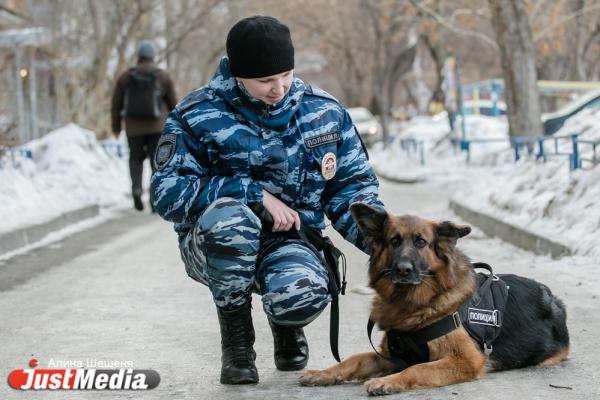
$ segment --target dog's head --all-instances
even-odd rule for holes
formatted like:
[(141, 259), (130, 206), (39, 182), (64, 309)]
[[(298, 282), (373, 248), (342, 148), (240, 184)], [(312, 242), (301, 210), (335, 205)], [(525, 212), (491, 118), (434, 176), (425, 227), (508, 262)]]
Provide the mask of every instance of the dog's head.
[(354, 203), (350, 210), (370, 248), (370, 266), (369, 270), (370, 286), (383, 296), (389, 298), (408, 293), (412, 293), (424, 301), (456, 285), (459, 278), (468, 270), (469, 261), (456, 247), (457, 240), (467, 235), (472, 229), (467, 225), (460, 226), (448, 221), (439, 223), (408, 215), (395, 216), (362, 203)]

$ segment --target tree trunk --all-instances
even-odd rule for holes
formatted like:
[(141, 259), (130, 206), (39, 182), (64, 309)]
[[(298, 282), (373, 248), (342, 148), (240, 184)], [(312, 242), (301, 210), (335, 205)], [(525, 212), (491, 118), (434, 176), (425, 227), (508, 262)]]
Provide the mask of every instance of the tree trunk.
[(445, 42), (443, 35), (439, 38), (433, 43), (429, 36), (423, 33), (420, 38), (429, 52), (435, 66), (436, 82), (432, 92), (434, 94), (439, 91), (442, 91), (442, 86), (443, 78), (442, 71), (444, 66), (444, 62), (447, 57)]
[(415, 89), (418, 95), (417, 98), (417, 108), (419, 113), (423, 114), (427, 113), (428, 107), (432, 93), (428, 87), (425, 81), (424, 75), (425, 75), (422, 64), (421, 59), (420, 53), (418, 51), (415, 57), (414, 62), (412, 67), (414, 76), (414, 83)]
[(500, 51), (501, 61), (505, 87), (505, 96), (510, 136), (535, 136), (543, 134), (537, 78), (535, 63), (535, 49), (528, 19), (523, 0), (488, 0), (492, 13), (492, 20)]

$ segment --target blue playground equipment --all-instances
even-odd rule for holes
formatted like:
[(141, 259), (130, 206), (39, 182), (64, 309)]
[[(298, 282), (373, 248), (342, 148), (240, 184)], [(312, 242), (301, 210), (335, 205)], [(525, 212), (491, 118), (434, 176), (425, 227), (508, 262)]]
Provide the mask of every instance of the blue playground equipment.
[(16, 168), (17, 158), (22, 157), (29, 159), (33, 159), (33, 154), (31, 150), (25, 149), (21, 147), (16, 147), (0, 146), (0, 170), (3, 166), (2, 158), (8, 155), (14, 168), (15, 166)]
[(405, 152), (407, 156), (414, 154), (418, 156), (420, 166), (421, 165), (425, 165), (425, 157), (424, 140), (418, 140), (411, 138), (408, 138), (399, 140), (400, 148)]
[[(538, 86), (542, 108), (542, 112), (550, 112), (558, 109), (583, 93), (600, 88), (600, 82), (558, 81), (539, 80)], [(490, 112), (485, 114), (496, 116), (501, 115), (503, 110), (499, 107), (504, 95), (504, 83), (502, 79), (491, 79), (461, 85), (463, 101), (472, 101), (475, 114), (484, 114), (478, 107), (482, 100), (489, 101), (492, 103)]]

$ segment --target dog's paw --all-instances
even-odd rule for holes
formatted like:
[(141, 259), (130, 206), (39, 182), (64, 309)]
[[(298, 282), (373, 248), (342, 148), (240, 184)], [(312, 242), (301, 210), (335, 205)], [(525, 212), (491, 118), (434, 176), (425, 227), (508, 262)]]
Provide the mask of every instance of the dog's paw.
[(402, 388), (394, 382), (390, 382), (390, 380), (384, 377), (382, 378), (374, 378), (369, 380), (364, 383), (368, 394), (372, 396), (379, 395), (383, 395), (401, 392)]
[(301, 375), (299, 379), (299, 383), (304, 386), (323, 386), (338, 384), (341, 380), (329, 371), (325, 370), (308, 370)]

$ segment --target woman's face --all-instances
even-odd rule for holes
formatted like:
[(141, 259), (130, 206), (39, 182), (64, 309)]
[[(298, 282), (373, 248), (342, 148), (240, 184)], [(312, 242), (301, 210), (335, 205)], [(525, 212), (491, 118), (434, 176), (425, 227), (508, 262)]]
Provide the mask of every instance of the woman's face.
[(239, 82), (241, 82), (251, 96), (257, 99), (261, 100), (267, 104), (272, 105), (282, 100), (289, 90), (293, 79), (293, 69), (282, 73), (270, 76), (258, 78), (237, 78)]

